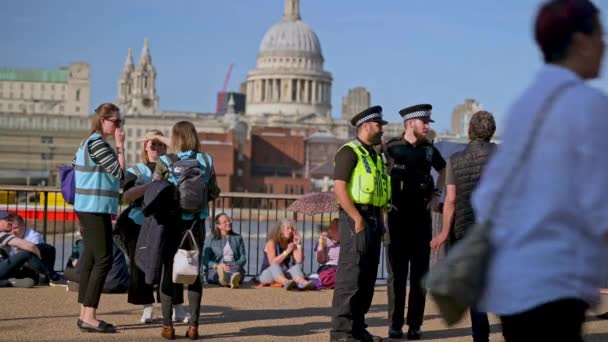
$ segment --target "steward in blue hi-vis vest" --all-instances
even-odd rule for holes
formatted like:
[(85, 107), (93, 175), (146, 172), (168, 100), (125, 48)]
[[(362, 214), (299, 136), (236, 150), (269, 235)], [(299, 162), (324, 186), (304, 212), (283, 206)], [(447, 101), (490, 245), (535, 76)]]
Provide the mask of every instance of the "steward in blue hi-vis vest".
[[(205, 179), (205, 187), (201, 187), (200, 191), (209, 191), (211, 178), (213, 176), (213, 162), (212, 157), (206, 153), (195, 152), (190, 150), (188, 151), (182, 151), (174, 154), (164, 155), (160, 157), (161, 161), (168, 170), (168, 179), (172, 184), (176, 185), (176, 189), (180, 187), (180, 182), (173, 172), (173, 164), (179, 161), (191, 159), (197, 160), (200, 168), (204, 171)], [(182, 220), (191, 220), (196, 217), (196, 213), (182, 212)], [(199, 218), (204, 219), (209, 216), (209, 211), (207, 206), (198, 213)], [(211, 195), (206, 197), (210, 200), (213, 199)]]
[[(140, 162), (133, 167), (128, 168), (127, 172), (131, 173), (137, 177), (135, 184), (137, 186), (147, 184), (152, 181), (152, 172), (149, 167), (145, 164)], [(133, 206), (129, 212), (128, 217), (134, 222), (138, 225), (143, 224), (144, 219), (144, 215), (142, 210), (140, 206)]]
[(75, 169), (75, 173), (76, 191), (75, 196), (74, 209), (79, 212), (118, 214), (117, 213), (120, 191), (120, 180), (104, 170), (102, 166), (98, 164), (90, 157), (88, 149), (88, 144), (91, 139), (102, 137), (99, 133), (95, 132), (90, 136), (80, 145), (76, 154)]

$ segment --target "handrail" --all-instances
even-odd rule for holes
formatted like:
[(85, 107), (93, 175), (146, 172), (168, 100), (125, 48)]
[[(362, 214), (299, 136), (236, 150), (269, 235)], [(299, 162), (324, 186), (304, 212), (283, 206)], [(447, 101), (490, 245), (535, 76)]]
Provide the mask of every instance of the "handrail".
[[(231, 197), (250, 198), (273, 199), (298, 199), (304, 195), (282, 194), (270, 194), (264, 193), (242, 192), (222, 192), (220, 197)], [(60, 192), (61, 188), (57, 187), (43, 186), (26, 186), (4, 185), (0, 184), (0, 190), (7, 191), (13, 191), (36, 192)]]

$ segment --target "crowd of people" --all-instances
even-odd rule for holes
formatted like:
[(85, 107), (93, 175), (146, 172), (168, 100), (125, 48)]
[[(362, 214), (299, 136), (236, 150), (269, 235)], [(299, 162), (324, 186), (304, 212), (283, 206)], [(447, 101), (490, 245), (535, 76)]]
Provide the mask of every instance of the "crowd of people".
[[(463, 242), (477, 222), (491, 222), (491, 255), (482, 297), (469, 309), (474, 342), (489, 342), (490, 328), (486, 311), (499, 315), (505, 341), (580, 340), (586, 310), (596, 302), (605, 279), (602, 261), (607, 257), (608, 221), (603, 184), (608, 185), (608, 160), (604, 158), (608, 143), (603, 135), (608, 129), (608, 97), (584, 82), (599, 77), (604, 50), (603, 31), (599, 9), (589, 0), (550, 0), (541, 6), (534, 25), (535, 38), (546, 64), (509, 111), (500, 147), (491, 142), (497, 128), (493, 115), (485, 110), (473, 114), (468, 124), (469, 144), (446, 160), (429, 139), (432, 105), (420, 104), (402, 109), (403, 135), (382, 140), (384, 120), (381, 106), (372, 106), (351, 118), (357, 138), (343, 145), (335, 155), (334, 191), (340, 206), (339, 216), (321, 231), (312, 253), (320, 266), (315, 275), (305, 275), (303, 239), (294, 220), (284, 217), (268, 232), (258, 283), (303, 291), (334, 287), (330, 341), (381, 341), (367, 330), (365, 319), (374, 294), (382, 243), (385, 247), (388, 270), (388, 337), (421, 340), (427, 290), (422, 278), (429, 272), (430, 252), (446, 244), (450, 250)], [(152, 322), (155, 296), (161, 300), (162, 338), (175, 339), (174, 321), (188, 322), (186, 337), (198, 340), (203, 281), (235, 290), (243, 284), (247, 255), (242, 236), (233, 230), (231, 217), (225, 213), (216, 214), (206, 237), (209, 203), (220, 196), (211, 155), (200, 150), (198, 135), (191, 121), (176, 122), (168, 138), (159, 131), (147, 132), (142, 142), (141, 162), (127, 169), (124, 157), (124, 132), (119, 108), (108, 102), (96, 108), (89, 133), (79, 146), (73, 162), (76, 178), (74, 207), (81, 226), (82, 240), (77, 241), (63, 276), (54, 271), (55, 250), (17, 214), (0, 211), (0, 287), (30, 287), (36, 284), (78, 284), (78, 301), (81, 305), (78, 327), (85, 332), (113, 333), (117, 327), (96, 317), (101, 292), (128, 292), (128, 303), (143, 306), (141, 323)], [(184, 250), (195, 256), (197, 272), (191, 277), (180, 278), (185, 269), (175, 261), (175, 255)], [(441, 233), (432, 235), (431, 216), (431, 211), (443, 212)], [(130, 206), (119, 214), (120, 189)], [(184, 305), (184, 285), (187, 289), (188, 305)], [(114, 226), (111, 216), (120, 214)], [(194, 239), (183, 246), (189, 235)], [(107, 140), (113, 136), (115, 147)]]

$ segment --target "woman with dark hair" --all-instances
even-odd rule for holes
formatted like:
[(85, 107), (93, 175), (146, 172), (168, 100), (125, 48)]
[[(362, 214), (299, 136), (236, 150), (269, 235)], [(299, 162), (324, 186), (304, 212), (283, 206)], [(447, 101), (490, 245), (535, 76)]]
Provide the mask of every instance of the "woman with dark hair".
[(311, 290), (315, 288), (313, 283), (305, 279), (302, 268), (302, 264), (304, 259), (304, 252), (301, 243), (301, 238), (296, 229), (296, 224), (294, 220), (284, 218), (278, 222), (268, 235), (268, 240), (265, 246), (262, 270), (259, 279), (260, 283), (265, 284), (277, 283), (282, 284), (285, 289), (290, 290), (296, 289), (305, 290)]
[(608, 186), (608, 141), (605, 136), (608, 129), (608, 96), (586, 83), (599, 76), (604, 53), (604, 36), (599, 9), (590, 0), (551, 0), (541, 6), (535, 21), (535, 38), (546, 63), (509, 110), (501, 144), (485, 167), (477, 190), (473, 193), (472, 202), (477, 222), (491, 222), (490, 239), (492, 250), (484, 291), (478, 307), (484, 311), (498, 314), (502, 323), (502, 331), (506, 341), (582, 341), (582, 327), (588, 307), (598, 301), (602, 279), (608, 233), (608, 198), (605, 193)]
[(232, 288), (238, 288), (242, 280), (244, 273), (244, 266), (246, 263), (246, 254), (243, 240), (241, 235), (236, 233), (232, 229), (232, 222), (226, 213), (221, 213), (215, 216), (215, 224), (212, 230), (212, 235), (205, 240), (203, 251), (203, 263), (206, 270), (206, 274), (207, 282), (211, 284), (218, 284), (222, 286), (228, 286)]
[[(196, 129), (190, 121), (182, 121), (175, 124), (172, 129), (172, 134), (169, 142), (163, 137), (157, 136), (158, 140), (163, 141), (169, 145), (171, 154), (162, 156), (157, 164), (153, 177), (154, 180), (166, 179), (176, 186), (180, 183), (177, 173), (181, 167), (176, 167), (186, 161), (191, 165), (196, 165), (203, 175), (205, 184), (199, 192), (207, 190), (209, 202), (218, 197), (220, 191), (217, 185), (213, 165), (213, 160), (210, 155), (199, 150), (199, 139)], [(161, 336), (166, 339), (175, 339), (175, 331), (172, 324), (171, 314), (173, 298), (176, 292), (183, 291), (183, 284), (174, 284), (172, 280), (173, 264), (173, 259), (179, 247), (180, 242), (189, 229), (197, 242), (205, 239), (204, 221), (210, 215), (206, 203), (204, 208), (196, 212), (185, 211), (181, 206), (181, 220), (175, 224), (175, 228), (165, 232), (163, 249), (161, 256), (162, 269), (161, 276), (160, 292), (163, 317), (163, 327), (161, 331)], [(202, 295), (202, 285), (199, 274), (194, 282), (188, 286), (188, 297), (190, 316), (189, 328), (186, 333), (187, 337), (194, 340), (199, 338), (198, 328)], [(202, 254), (200, 248), (199, 243), (199, 254)], [(194, 189), (189, 189), (195, 192), (199, 191)]]
[[(120, 183), (124, 176), (125, 159), (123, 146), (124, 142), (124, 133), (121, 128), (122, 121), (118, 107), (110, 103), (104, 103), (97, 108), (92, 118), (91, 128), (85, 140), (80, 144), (74, 161), (76, 190), (74, 208), (83, 227), (83, 237), (85, 249), (80, 261), (82, 267), (81, 272), (78, 302), (82, 304), (78, 325), (82, 331), (107, 333), (116, 331), (112, 325), (97, 319), (96, 313), (105, 279), (112, 265), (112, 216), (117, 214), (120, 191)], [(105, 139), (111, 136), (115, 137), (116, 149), (115, 151)]]

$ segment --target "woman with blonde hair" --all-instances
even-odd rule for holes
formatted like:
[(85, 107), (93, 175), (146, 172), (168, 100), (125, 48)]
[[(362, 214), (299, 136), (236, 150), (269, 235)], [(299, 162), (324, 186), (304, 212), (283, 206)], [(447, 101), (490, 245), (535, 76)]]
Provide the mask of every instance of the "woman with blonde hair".
[(269, 234), (268, 239), (264, 251), (264, 257), (262, 267), (262, 271), (259, 277), (260, 283), (265, 284), (270, 284), (274, 282), (282, 284), (285, 289), (290, 290), (296, 289), (305, 290), (311, 290), (315, 288), (313, 283), (305, 279), (302, 269), (302, 265), (304, 258), (304, 252), (301, 243), (301, 238), (296, 229), (296, 223), (293, 219), (284, 218), (278, 222)]
[[(124, 133), (121, 128), (122, 121), (118, 107), (111, 103), (104, 103), (97, 108), (92, 118), (91, 128), (85, 140), (80, 144), (74, 161), (76, 190), (75, 195), (74, 208), (84, 229), (83, 239), (85, 248), (81, 259), (82, 267), (78, 298), (78, 302), (82, 304), (78, 324), (79, 328), (84, 331), (91, 332), (111, 333), (116, 331), (113, 325), (97, 319), (96, 313), (105, 279), (112, 265), (112, 220), (111, 216), (117, 214), (121, 181), (124, 177), (125, 160), (123, 147), (124, 143)], [(115, 137), (116, 149), (115, 151), (105, 139), (111, 136)]]
[[(216, 182), (212, 156), (200, 151), (198, 134), (193, 124), (187, 121), (182, 121), (175, 124), (172, 129), (172, 135), (169, 143), (171, 154), (162, 156), (156, 166), (153, 179), (166, 179), (175, 185), (181, 187), (184, 174), (177, 173), (185, 170), (184, 165), (198, 168), (203, 176), (204, 182), (201, 189), (189, 189), (189, 192), (198, 192), (207, 191), (207, 199), (211, 201), (218, 197), (220, 191)], [(205, 219), (209, 216), (208, 203), (204, 203), (199, 210), (188, 210), (183, 207), (184, 201), (180, 201), (181, 218), (172, 230), (166, 231), (164, 245), (161, 254), (161, 262), (162, 266), (161, 277), (160, 293), (163, 316), (163, 327), (160, 335), (167, 339), (175, 339), (175, 331), (172, 324), (171, 315), (172, 301), (175, 293), (183, 290), (183, 285), (172, 283), (173, 258), (184, 235), (190, 230), (198, 243), (199, 253), (201, 255), (200, 244), (205, 238), (205, 229), (204, 225)], [(199, 275), (193, 284), (188, 285), (188, 296), (190, 315), (190, 325), (185, 336), (193, 340), (199, 337), (198, 328), (202, 295), (202, 284)]]
[[(151, 323), (153, 319), (153, 305), (154, 301), (153, 286), (145, 283), (145, 274), (135, 263), (135, 254), (137, 241), (144, 218), (142, 207), (143, 197), (152, 180), (152, 176), (159, 158), (166, 153), (167, 145), (158, 138), (164, 135), (158, 130), (149, 130), (144, 137), (141, 152), (141, 161), (127, 170), (123, 187), (123, 198), (131, 203), (116, 222), (117, 229), (122, 236), (129, 256), (130, 266), (130, 281), (128, 295), (128, 302), (137, 305), (143, 305), (143, 311), (140, 321), (144, 323)], [(174, 295), (173, 310), (173, 320), (189, 322), (189, 315), (181, 304), (183, 303), (183, 291)]]

